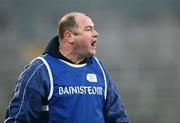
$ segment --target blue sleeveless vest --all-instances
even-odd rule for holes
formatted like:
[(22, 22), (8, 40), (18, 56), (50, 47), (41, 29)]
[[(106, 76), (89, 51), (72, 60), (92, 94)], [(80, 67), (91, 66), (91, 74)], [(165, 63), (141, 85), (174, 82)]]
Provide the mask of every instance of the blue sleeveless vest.
[(48, 69), (50, 81), (50, 91), (48, 99), (49, 101), (48, 105), (49, 109), (49, 123), (105, 123), (103, 113), (103, 105), (105, 101), (107, 88), (106, 79), (106, 77), (103, 69), (101, 65), (95, 56), (91, 57), (89, 62), (85, 64), (77, 65), (49, 56), (51, 55), (45, 54), (47, 55), (43, 55), (41, 59), (42, 59)]

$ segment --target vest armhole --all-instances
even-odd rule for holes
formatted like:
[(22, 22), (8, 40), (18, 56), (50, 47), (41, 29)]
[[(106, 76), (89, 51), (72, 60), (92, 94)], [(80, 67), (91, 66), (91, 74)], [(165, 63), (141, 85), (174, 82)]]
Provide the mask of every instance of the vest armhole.
[(53, 92), (53, 87), (54, 89), (53, 84), (53, 79), (52, 72), (48, 63), (43, 57), (38, 57), (35, 59), (38, 59), (42, 61), (45, 65), (48, 71), (50, 83), (50, 89), (48, 97), (48, 100), (50, 100), (52, 96)]
[(105, 86), (104, 93), (104, 97), (106, 101), (107, 93), (107, 81), (104, 69), (103, 68), (98, 59), (94, 56), (94, 57), (98, 64), (103, 74), (104, 82)]

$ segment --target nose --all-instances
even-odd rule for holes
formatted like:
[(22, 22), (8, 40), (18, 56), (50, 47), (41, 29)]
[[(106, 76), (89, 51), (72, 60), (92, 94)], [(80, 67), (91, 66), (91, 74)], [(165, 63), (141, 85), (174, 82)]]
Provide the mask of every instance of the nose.
[(100, 36), (99, 35), (99, 34), (95, 29), (93, 32), (93, 36), (96, 37)]

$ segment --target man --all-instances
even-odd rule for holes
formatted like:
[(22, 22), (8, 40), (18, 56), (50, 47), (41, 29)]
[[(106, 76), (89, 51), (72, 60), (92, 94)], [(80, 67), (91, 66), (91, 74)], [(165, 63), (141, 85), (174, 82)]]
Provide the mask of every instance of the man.
[(125, 109), (118, 94), (117, 89), (105, 70), (101, 62), (95, 57), (96, 51), (96, 42), (99, 34), (96, 32), (94, 22), (86, 15), (79, 12), (73, 12), (66, 15), (59, 21), (58, 30), (59, 35), (52, 39), (46, 49), (43, 55), (33, 60), (23, 71), (17, 81), (16, 87), (8, 108), (5, 123), (79, 123), (129, 123)]

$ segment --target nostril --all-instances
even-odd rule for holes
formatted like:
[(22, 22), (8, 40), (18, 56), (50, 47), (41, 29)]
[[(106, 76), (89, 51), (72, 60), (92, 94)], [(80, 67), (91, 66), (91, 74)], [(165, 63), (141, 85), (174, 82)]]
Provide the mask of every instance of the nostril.
[(94, 36), (94, 37), (98, 37), (99, 35), (99, 33), (95, 33)]

